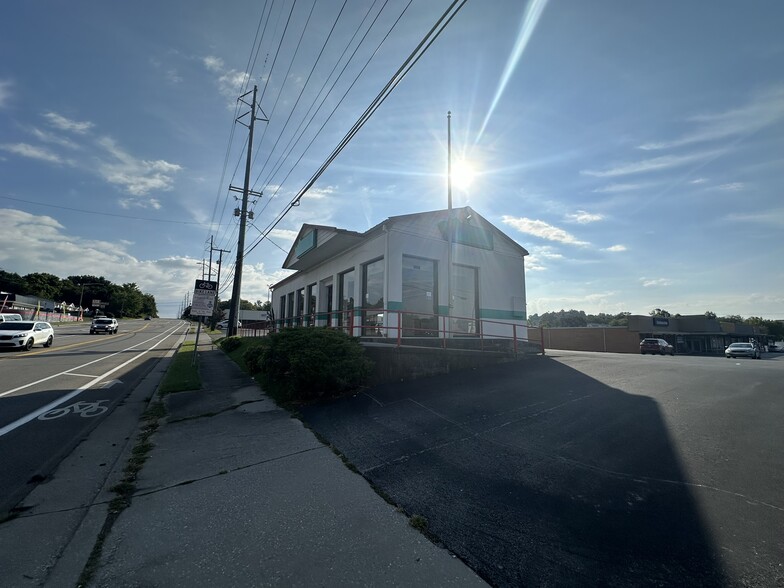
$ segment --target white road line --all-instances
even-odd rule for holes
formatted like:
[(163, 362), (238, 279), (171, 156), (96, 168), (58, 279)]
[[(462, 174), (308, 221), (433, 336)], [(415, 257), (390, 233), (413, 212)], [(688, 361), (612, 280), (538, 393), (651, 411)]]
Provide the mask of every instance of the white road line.
[(0, 392), (0, 398), (24, 389), (64, 375), (78, 375), (70, 373), (74, 370), (78, 370), (88, 366), (132, 350), (153, 340), (160, 337), (165, 338), (171, 335), (175, 331), (182, 327), (176, 327), (171, 329), (171, 333), (164, 333), (148, 339), (121, 351), (108, 355), (102, 357), (76, 367), (70, 369), (24, 385), (4, 392)]
[(70, 372), (63, 372), (63, 375), (75, 376), (82, 377), (92, 378), (97, 377), (93, 374), (83, 374), (75, 373), (68, 371)]
[[(141, 352), (137, 355), (97, 377), (83, 386), (74, 390), (27, 415), (1, 428), (0, 429), (0, 437), (48, 412), (62, 403), (71, 399), (113, 373), (131, 363), (154, 349), (166, 339), (162, 338), (156, 343), (148, 349)], [(175, 333), (172, 332), (168, 337)]]

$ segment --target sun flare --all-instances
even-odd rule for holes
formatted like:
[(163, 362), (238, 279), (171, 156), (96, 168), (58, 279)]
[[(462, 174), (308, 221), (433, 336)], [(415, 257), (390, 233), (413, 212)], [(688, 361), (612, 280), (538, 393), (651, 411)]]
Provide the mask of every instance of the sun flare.
[(452, 163), (451, 176), (452, 186), (459, 190), (465, 191), (469, 189), (473, 182), (477, 174), (475, 168), (468, 162), (464, 160), (459, 160)]

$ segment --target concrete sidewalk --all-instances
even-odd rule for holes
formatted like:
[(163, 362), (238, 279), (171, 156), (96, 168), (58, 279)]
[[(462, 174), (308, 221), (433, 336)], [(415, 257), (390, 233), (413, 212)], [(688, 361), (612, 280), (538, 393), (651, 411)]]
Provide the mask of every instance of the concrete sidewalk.
[(365, 479), (351, 471), (298, 420), (282, 410), (206, 336), (202, 334), (198, 348), (203, 390), (167, 395), (167, 419), (151, 438), (154, 447), (139, 476), (132, 502), (109, 528), (91, 586), (411, 586), (478, 586), (486, 584), (458, 559), (435, 545), (408, 524), (408, 519), (374, 492)]

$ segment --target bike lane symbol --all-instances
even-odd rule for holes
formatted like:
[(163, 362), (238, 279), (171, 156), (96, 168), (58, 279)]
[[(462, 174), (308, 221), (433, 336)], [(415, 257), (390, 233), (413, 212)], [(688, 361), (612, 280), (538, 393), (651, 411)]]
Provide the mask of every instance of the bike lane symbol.
[(39, 416), (38, 420), (50, 420), (62, 417), (72, 413), (78, 414), (82, 417), (87, 418), (97, 416), (104, 413), (108, 410), (108, 406), (104, 406), (100, 403), (108, 403), (110, 400), (99, 400), (94, 402), (80, 401), (68, 406), (55, 408)]

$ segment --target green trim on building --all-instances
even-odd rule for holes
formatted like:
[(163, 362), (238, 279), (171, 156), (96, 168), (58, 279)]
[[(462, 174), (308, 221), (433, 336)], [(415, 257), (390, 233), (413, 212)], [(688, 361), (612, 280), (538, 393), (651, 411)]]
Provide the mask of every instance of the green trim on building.
[(495, 309), (480, 309), (479, 315), (480, 319), (497, 320), (526, 320), (526, 316), (524, 311), (501, 310)]
[(402, 311), (403, 309), (403, 303), (401, 302), (393, 301), (389, 301), (387, 305), (388, 310), (393, 311)]
[(448, 316), (449, 314), (449, 307), (440, 305), (438, 307), (438, 313), (439, 315)]

